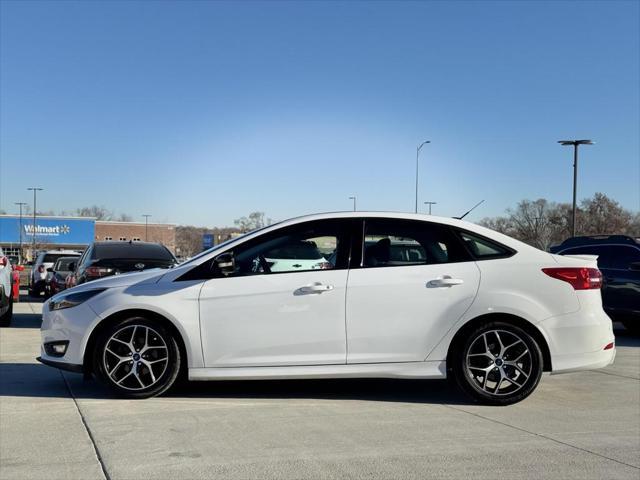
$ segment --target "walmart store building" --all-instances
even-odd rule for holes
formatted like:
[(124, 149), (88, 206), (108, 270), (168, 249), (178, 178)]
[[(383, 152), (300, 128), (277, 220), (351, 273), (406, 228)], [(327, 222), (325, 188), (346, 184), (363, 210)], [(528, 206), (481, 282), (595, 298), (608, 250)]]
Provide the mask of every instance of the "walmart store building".
[(145, 241), (160, 242), (166, 245), (170, 250), (175, 251), (175, 225), (169, 224), (125, 222), (98, 221), (89, 217), (37, 216), (35, 223), (33, 217), (12, 215), (0, 215), (0, 246), (7, 256), (18, 257), (21, 242), (23, 246), (23, 258), (32, 259), (32, 247), (35, 238), (36, 251), (44, 249), (67, 249), (82, 250), (94, 241), (120, 240), (125, 241)]

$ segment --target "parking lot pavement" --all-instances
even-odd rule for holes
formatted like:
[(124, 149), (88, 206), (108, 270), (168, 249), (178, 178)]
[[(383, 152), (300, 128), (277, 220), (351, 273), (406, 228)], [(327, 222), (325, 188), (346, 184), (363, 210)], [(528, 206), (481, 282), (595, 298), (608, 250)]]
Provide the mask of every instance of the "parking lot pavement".
[(511, 407), (486, 407), (471, 403), (442, 381), (355, 380), (210, 382), (188, 384), (163, 397), (140, 401), (118, 400), (97, 383), (38, 364), (40, 304), (19, 303), (12, 328), (0, 329), (0, 479), (40, 478), (57, 479), (228, 478), (560, 478), (565, 479), (640, 478), (640, 340), (617, 330), (618, 353), (615, 364), (603, 370), (544, 377), (540, 386), (530, 399)]

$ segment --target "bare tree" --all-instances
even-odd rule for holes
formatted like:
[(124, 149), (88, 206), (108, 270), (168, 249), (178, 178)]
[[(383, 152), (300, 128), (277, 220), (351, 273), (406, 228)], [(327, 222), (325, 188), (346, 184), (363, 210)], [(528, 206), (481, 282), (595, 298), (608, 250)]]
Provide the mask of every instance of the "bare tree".
[[(479, 224), (506, 234), (539, 248), (546, 250), (551, 246), (560, 243), (571, 235), (572, 206), (567, 203), (558, 204), (549, 202), (545, 199), (532, 200), (522, 200), (515, 209), (508, 209), (505, 216), (483, 219)], [(625, 234), (640, 237), (640, 213), (633, 213), (623, 208), (615, 201), (600, 193), (596, 193), (593, 198), (583, 200), (576, 212), (576, 221), (577, 231), (582, 235), (605, 234)]]
[(592, 199), (586, 199), (581, 202), (582, 223), (581, 228), (581, 232), (585, 234), (602, 234), (629, 233), (629, 228), (631, 224), (632, 216), (631, 212), (624, 209), (615, 201), (600, 193), (596, 193)]
[(97, 220), (112, 220), (113, 216), (112, 212), (106, 209), (106, 207), (102, 206), (92, 205), (94, 206), (80, 208), (76, 210), (76, 214), (81, 217), (93, 217)]
[(253, 212), (247, 217), (242, 217), (238, 219), (234, 220), (234, 224), (239, 228), (241, 232), (246, 232), (260, 228), (271, 224), (272, 220), (269, 218), (265, 218), (265, 212)]

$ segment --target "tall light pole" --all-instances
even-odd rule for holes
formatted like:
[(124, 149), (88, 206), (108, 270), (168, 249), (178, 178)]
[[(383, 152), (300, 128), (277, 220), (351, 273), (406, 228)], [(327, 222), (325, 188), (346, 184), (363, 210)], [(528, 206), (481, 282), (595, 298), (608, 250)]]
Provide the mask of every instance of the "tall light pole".
[(148, 241), (148, 218), (152, 216), (153, 215), (148, 214), (144, 214), (141, 216), (145, 217), (145, 242)]
[(418, 188), (419, 168), (419, 155), (422, 148), (425, 144), (432, 143), (428, 140), (427, 140), (418, 145), (416, 151), (416, 167), (415, 190), (415, 213), (418, 213)]
[(355, 196), (350, 196), (349, 199), (352, 200), (353, 200), (353, 211), (355, 211), (357, 210), (356, 205), (357, 197)]
[(431, 215), (432, 209), (432, 205), (438, 204), (436, 203), (438, 202), (427, 201), (426, 202), (422, 202), (426, 205), (428, 205), (429, 209), (429, 210), (428, 214)]
[(14, 202), (16, 203), (14, 204), (19, 206), (19, 263), (22, 263), (22, 259), (23, 255), (22, 248), (23, 240), (22, 242), (23, 236), (23, 224), (22, 220), (23, 216), (23, 206), (25, 206), (28, 204), (25, 202)]
[(26, 189), (29, 191), (33, 191), (33, 221), (32, 244), (32, 261), (35, 261), (36, 245), (36, 234), (37, 230), (36, 226), (37, 196), (37, 192), (43, 190), (43, 188), (37, 187), (30, 187)]
[(578, 149), (579, 145), (592, 145), (595, 143), (593, 141), (586, 139), (581, 140), (564, 140), (558, 141), (561, 145), (566, 146), (572, 145), (574, 147), (573, 180), (573, 196), (572, 219), (572, 237), (576, 237), (576, 226), (577, 194), (577, 182), (578, 160)]

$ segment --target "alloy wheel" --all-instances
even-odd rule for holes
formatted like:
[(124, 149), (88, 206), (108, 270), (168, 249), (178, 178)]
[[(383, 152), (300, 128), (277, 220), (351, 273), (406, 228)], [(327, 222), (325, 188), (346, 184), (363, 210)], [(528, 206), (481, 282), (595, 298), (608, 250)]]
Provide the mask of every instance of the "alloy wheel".
[(512, 395), (522, 389), (533, 372), (533, 356), (523, 339), (512, 331), (495, 329), (482, 332), (472, 341), (466, 354), (465, 365), (467, 374), (474, 388), (494, 396)]
[(116, 331), (106, 342), (102, 359), (105, 373), (114, 384), (125, 389), (134, 391), (146, 389), (156, 384), (166, 371), (169, 361), (169, 353), (166, 341), (156, 330), (145, 325), (132, 324), (124, 327)]

